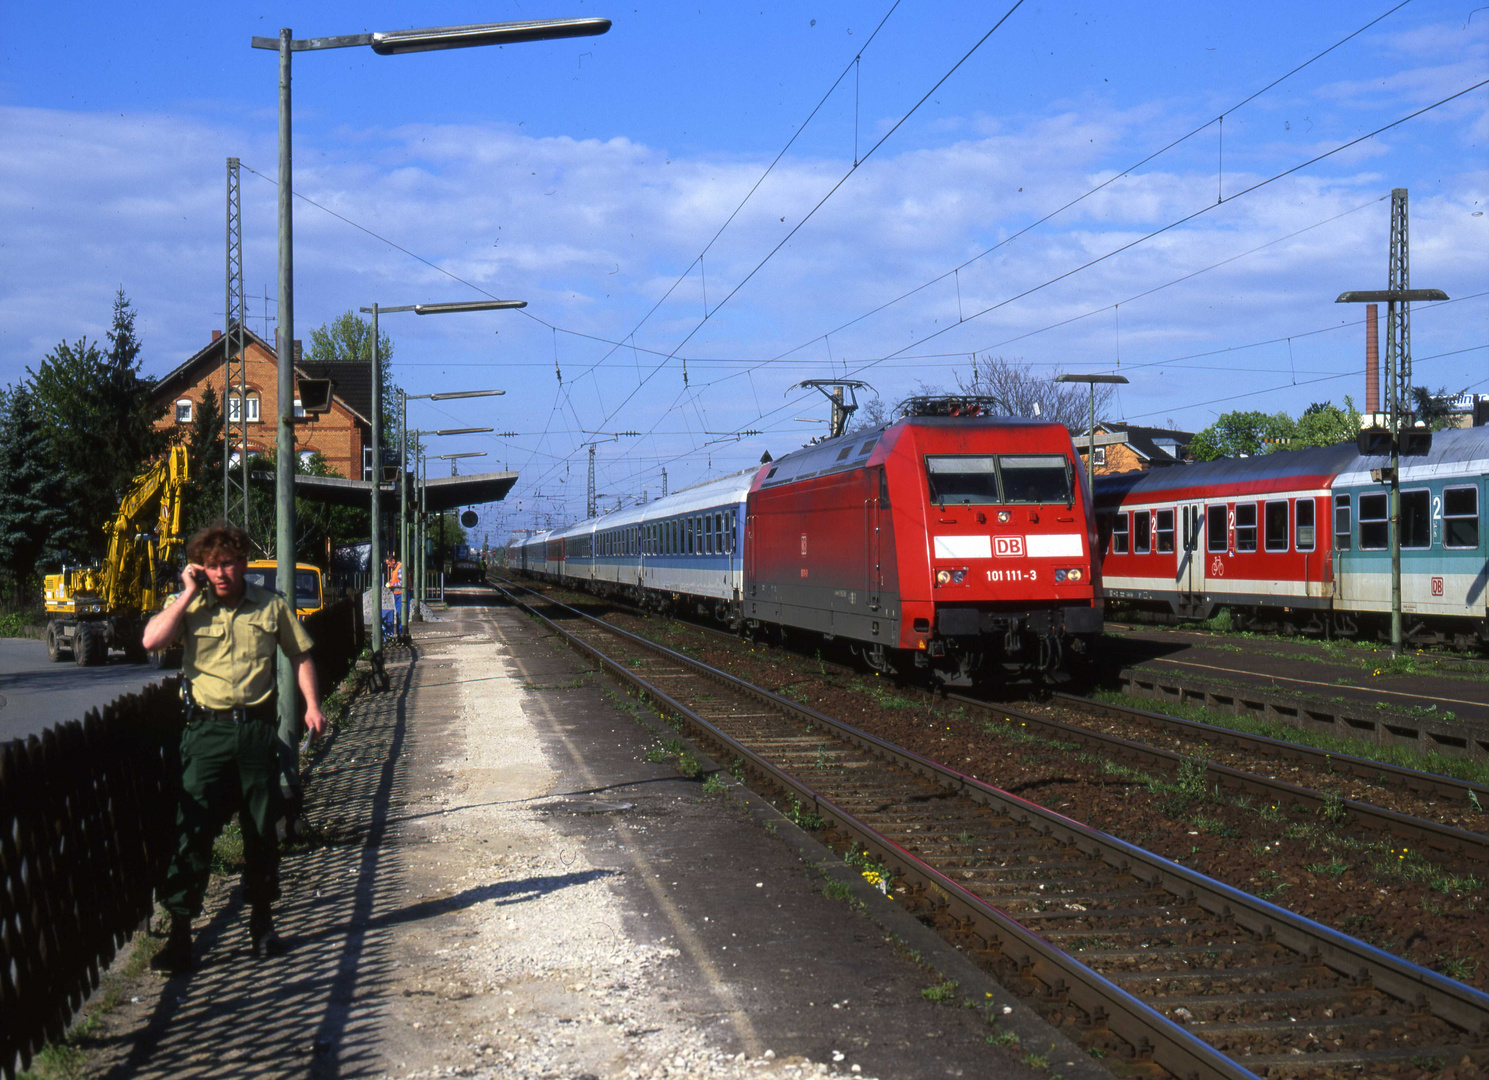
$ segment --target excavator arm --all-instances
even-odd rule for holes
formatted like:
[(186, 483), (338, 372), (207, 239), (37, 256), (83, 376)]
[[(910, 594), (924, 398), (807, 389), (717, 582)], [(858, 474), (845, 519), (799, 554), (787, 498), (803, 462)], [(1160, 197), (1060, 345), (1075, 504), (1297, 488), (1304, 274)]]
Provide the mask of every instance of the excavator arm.
[[(109, 612), (130, 611), (137, 614), (155, 606), (155, 561), (174, 557), (180, 546), (181, 495), (189, 474), (189, 456), (184, 446), (176, 446), (163, 458), (148, 466), (139, 473), (107, 528), (109, 541), (98, 585), (98, 592)], [(146, 533), (145, 512), (158, 497), (157, 536)]]

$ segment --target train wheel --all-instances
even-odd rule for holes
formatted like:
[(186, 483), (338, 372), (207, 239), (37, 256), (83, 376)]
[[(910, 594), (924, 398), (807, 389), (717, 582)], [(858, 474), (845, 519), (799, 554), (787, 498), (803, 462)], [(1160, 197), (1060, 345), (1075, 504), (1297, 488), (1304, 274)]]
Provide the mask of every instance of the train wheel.
[(47, 652), (49, 661), (54, 662), (59, 662), (67, 658), (71, 651), (64, 638), (62, 625), (56, 619), (48, 622), (46, 633)]

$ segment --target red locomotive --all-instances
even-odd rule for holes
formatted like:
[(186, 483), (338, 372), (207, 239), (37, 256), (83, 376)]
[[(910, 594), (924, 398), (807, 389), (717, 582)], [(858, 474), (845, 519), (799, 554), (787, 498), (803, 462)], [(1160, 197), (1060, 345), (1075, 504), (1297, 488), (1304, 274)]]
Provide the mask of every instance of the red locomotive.
[(878, 672), (924, 667), (943, 685), (964, 686), (990, 674), (1061, 672), (1069, 651), (1083, 651), (1102, 626), (1094, 521), (1067, 430), (1057, 423), (980, 417), (976, 402), (925, 399), (916, 411), (940, 415), (911, 415), (885, 429), (833, 439), (782, 458), (757, 474), (747, 499), (742, 617), (750, 630), (769, 625), (814, 631), (829, 640), (842, 638)]

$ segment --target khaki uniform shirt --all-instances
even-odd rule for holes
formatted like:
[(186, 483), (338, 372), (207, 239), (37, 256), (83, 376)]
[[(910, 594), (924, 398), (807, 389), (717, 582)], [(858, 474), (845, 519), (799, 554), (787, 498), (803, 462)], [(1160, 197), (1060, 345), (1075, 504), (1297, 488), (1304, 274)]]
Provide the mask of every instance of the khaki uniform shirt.
[(218, 710), (263, 704), (275, 691), (274, 661), (276, 644), (291, 658), (309, 651), (313, 642), (282, 596), (247, 581), (244, 595), (235, 608), (222, 603), (208, 586), (191, 601), (183, 617), (184, 643), (183, 674), (190, 683), (194, 700), (203, 707)]

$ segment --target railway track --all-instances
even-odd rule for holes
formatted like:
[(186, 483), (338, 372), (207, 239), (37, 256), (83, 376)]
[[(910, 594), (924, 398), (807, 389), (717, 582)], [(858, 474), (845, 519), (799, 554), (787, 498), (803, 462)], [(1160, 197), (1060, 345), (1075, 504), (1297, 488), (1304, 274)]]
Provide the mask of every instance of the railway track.
[[(1102, 755), (1169, 774), (1177, 774), (1186, 764), (1203, 766), (1206, 785), (1261, 799), (1268, 804), (1292, 804), (1307, 812), (1347, 821), (1353, 828), (1394, 838), (1419, 850), (1460, 857), (1480, 865), (1489, 864), (1489, 835), (1432, 817), (1443, 813), (1431, 803), (1443, 801), (1461, 818), (1479, 818), (1489, 807), (1489, 786), (1353, 755), (1328, 751), (1131, 707), (1095, 701), (1075, 694), (1055, 692), (1050, 701), (1060, 707), (1172, 735), (1174, 743), (1205, 743), (1246, 758), (1295, 762), (1318, 774), (1362, 781), (1361, 787), (1374, 788), (1383, 801), (1405, 803), (1407, 808), (1385, 807), (1364, 799), (1343, 797), (1321, 787), (1310, 787), (1263, 775), (1248, 761), (1245, 768), (1201, 759), (1189, 750), (1166, 749), (1079, 722), (1070, 723), (997, 702), (951, 693), (945, 699), (979, 711), (987, 717), (1012, 718), (1049, 738), (1079, 745)], [(733, 645), (739, 641), (735, 635), (708, 626), (689, 623), (697, 631)], [(934, 694), (903, 687), (930, 702)]]
[(816, 712), (537, 594), (502, 590), (602, 667), (688, 726), (692, 735), (786, 803), (793, 815), (880, 861), (898, 884), (894, 891), (1030, 997), (1046, 1016), (1093, 1050), (1135, 1071), (1186, 1077), (1296, 1076), (1300, 1077), (1427, 1076), (1452, 1066), (1460, 1076), (1477, 1076), (1489, 1060), (1489, 996)]

